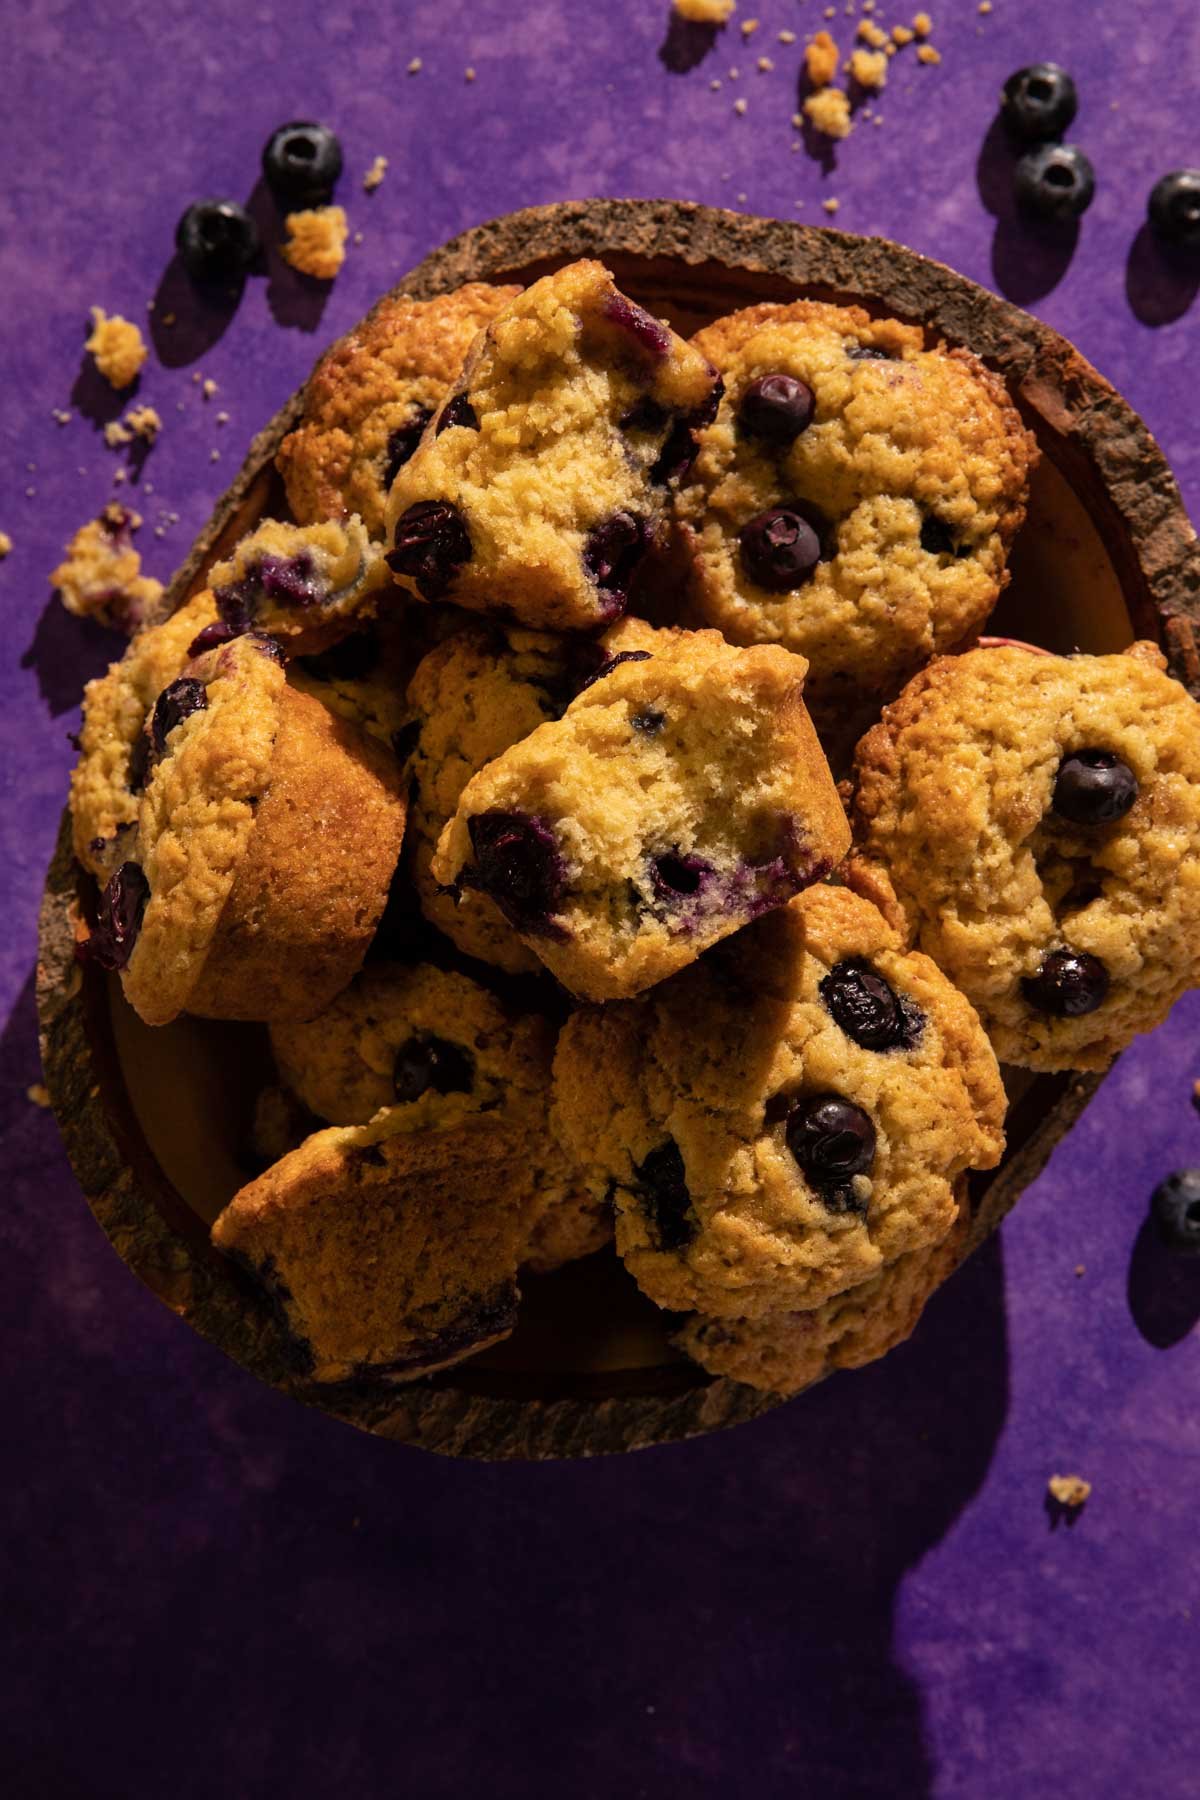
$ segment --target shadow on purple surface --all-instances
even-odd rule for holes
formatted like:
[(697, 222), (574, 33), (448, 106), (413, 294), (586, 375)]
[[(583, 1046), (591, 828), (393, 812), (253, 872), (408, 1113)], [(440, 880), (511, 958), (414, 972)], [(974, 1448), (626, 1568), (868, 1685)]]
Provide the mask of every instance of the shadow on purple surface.
[(135, 400), (140, 384), (140, 378), (122, 390), (115, 390), (100, 373), (91, 354), (85, 351), (70, 394), (70, 401), (73, 408), (88, 419), (98, 431), (102, 431), (105, 425), (119, 417), (126, 407)]
[(179, 256), (174, 254), (166, 266), (156, 289), (153, 309), (149, 316), (149, 327), (156, 355), (165, 368), (185, 367), (200, 358), (221, 338), (237, 312), (245, 286), (244, 280), (222, 289), (198, 286), (188, 274)]
[(22, 656), (20, 667), (34, 671), (42, 698), (52, 717), (58, 717), (80, 704), (84, 683), (103, 672), (109, 663), (122, 655), (128, 643), (127, 637), (90, 619), (81, 619), (67, 613), (57, 594), (51, 594), (38, 620), (32, 640)]
[(672, 74), (686, 74), (699, 65), (715, 46), (720, 30), (716, 25), (686, 20), (671, 9), (665, 37), (658, 51), (658, 59)]
[(1168, 1349), (1185, 1338), (1200, 1319), (1200, 1259), (1171, 1252), (1160, 1242), (1151, 1218), (1147, 1217), (1139, 1230), (1130, 1258), (1127, 1282), (1127, 1298), (1130, 1314), (1142, 1338), (1157, 1349)]
[(1160, 242), (1148, 224), (1143, 224), (1131, 244), (1126, 266), (1126, 295), (1131, 309), (1142, 324), (1156, 328), (1175, 321), (1188, 311), (1200, 286), (1200, 253), (1173, 250)]
[(1020, 153), (997, 114), (982, 142), (976, 168), (977, 187), (984, 207), (997, 220), (991, 254), (992, 274), (999, 292), (1021, 306), (1043, 298), (1055, 288), (1068, 269), (1079, 238), (1079, 221), (1056, 224), (1031, 219), (1019, 209), (1013, 186), (1013, 170)]

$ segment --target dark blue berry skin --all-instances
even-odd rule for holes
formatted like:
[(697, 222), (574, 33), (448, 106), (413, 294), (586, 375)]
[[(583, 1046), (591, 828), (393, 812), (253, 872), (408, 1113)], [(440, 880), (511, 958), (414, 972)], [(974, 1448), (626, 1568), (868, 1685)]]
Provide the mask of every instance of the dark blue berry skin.
[(279, 127), (267, 141), (262, 154), (263, 175), (276, 200), (289, 208), (317, 206), (327, 202), (342, 172), (343, 156), (339, 140), (326, 126), (310, 121), (293, 121)]
[(1083, 749), (1063, 758), (1056, 776), (1052, 802), (1053, 811), (1061, 818), (1083, 826), (1092, 826), (1115, 822), (1127, 814), (1137, 799), (1139, 788), (1137, 780), (1129, 766), (1112, 752), (1096, 749)]
[(1101, 961), (1091, 954), (1062, 948), (1047, 955), (1036, 975), (1022, 979), (1021, 985), (1025, 998), (1038, 1010), (1057, 1017), (1079, 1017), (1094, 1011), (1104, 1002), (1111, 980)]
[(1007, 80), (1002, 91), (1001, 115), (1012, 136), (1024, 143), (1060, 138), (1075, 119), (1078, 101), (1076, 87), (1072, 78), (1058, 63), (1040, 62), (1017, 71)]
[(460, 427), (475, 430), (479, 430), (479, 421), (467, 393), (459, 393), (452, 396), (446, 403), (439, 418), (434, 435), (439, 435), (446, 430), (453, 427)]
[(1186, 168), (1170, 172), (1159, 180), (1151, 192), (1148, 203), (1148, 220), (1157, 237), (1165, 243), (1184, 250), (1200, 250), (1200, 169)]
[(391, 433), (387, 442), (382, 480), (383, 486), (389, 490), (400, 469), (410, 460), (416, 449), (427, 425), (433, 415), (430, 409), (418, 407), (408, 422)]
[(396, 523), (393, 550), (387, 554), (386, 560), (393, 571), (414, 579), (421, 597), (428, 601), (436, 600), (443, 595), (462, 566), (471, 559), (472, 549), (468, 528), (462, 515), (453, 504), (443, 501), (419, 501), (409, 507)]
[(495, 810), (473, 816), (467, 824), (475, 861), (461, 876), (464, 885), (476, 887), (491, 898), (517, 930), (526, 934), (561, 938), (566, 933), (552, 916), (560, 909), (568, 887), (567, 868), (552, 830), (543, 820), (517, 812)]
[(127, 966), (136, 943), (149, 895), (149, 885), (141, 867), (133, 862), (125, 862), (118, 868), (105, 887), (101, 898), (95, 929), (80, 947), (80, 955), (106, 970), (119, 971)]
[(832, 1092), (799, 1098), (790, 1107), (786, 1116), (785, 1137), (789, 1149), (802, 1171), (831, 1212), (865, 1212), (866, 1206), (853, 1189), (852, 1178), (872, 1168), (876, 1147), (876, 1130), (869, 1116), (855, 1104)]
[(782, 372), (773, 372), (760, 377), (748, 385), (743, 393), (738, 410), (738, 424), (742, 433), (775, 447), (787, 447), (811, 425), (815, 409), (815, 394), (805, 382)]
[(1087, 156), (1076, 145), (1040, 144), (1020, 157), (1014, 170), (1014, 187), (1018, 203), (1032, 216), (1059, 223), (1069, 222), (1081, 216), (1091, 204), (1095, 190), (1094, 170)]
[(191, 677), (180, 677), (161, 691), (154, 707), (151, 724), (151, 736), (155, 752), (161, 756), (165, 751), (167, 739), (172, 731), (188, 717), (207, 708), (207, 692), (204, 683)]
[(594, 670), (585, 676), (576, 693), (581, 694), (595, 683), (608, 675), (616, 668), (625, 663), (651, 660), (651, 653), (644, 651), (623, 651), (609, 656)]
[(897, 994), (890, 984), (870, 963), (860, 959), (845, 959), (835, 965), (819, 984), (819, 992), (828, 1011), (845, 1034), (863, 1048), (881, 1052), (897, 1048), (909, 1048), (919, 1039), (924, 1023), (923, 1015), (913, 1002)]
[(685, 1247), (695, 1235), (695, 1225), (682, 1155), (676, 1143), (669, 1138), (666, 1143), (650, 1152), (636, 1169), (634, 1191), (661, 1250), (672, 1251)]
[(795, 508), (775, 507), (753, 518), (742, 527), (739, 536), (741, 560), (750, 578), (768, 592), (789, 592), (810, 578), (821, 557), (820, 539), (810, 523)]
[(1165, 1179), (1155, 1190), (1151, 1202), (1151, 1213), (1160, 1240), (1168, 1249), (1185, 1255), (1200, 1256), (1200, 1168), (1178, 1170)]
[(606, 597), (606, 616), (618, 616), (624, 609), (633, 572), (648, 547), (649, 539), (645, 521), (626, 511), (619, 511), (593, 528), (585, 542), (582, 558), (586, 572)]
[(189, 275), (199, 283), (212, 283), (241, 280), (261, 253), (261, 240), (256, 222), (239, 204), (228, 200), (204, 199), (189, 206), (178, 222), (175, 237), (176, 249)]

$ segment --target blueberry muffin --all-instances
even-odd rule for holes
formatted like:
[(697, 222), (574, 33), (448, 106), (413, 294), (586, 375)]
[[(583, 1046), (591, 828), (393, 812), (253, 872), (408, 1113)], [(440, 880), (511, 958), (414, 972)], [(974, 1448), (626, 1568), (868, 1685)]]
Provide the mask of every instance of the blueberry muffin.
[(925, 956), (905, 951), (878, 910), (846, 890), (822, 884), (636, 1003), (581, 1010), (564, 1027), (555, 1063), (555, 1116), (566, 1145), (587, 1168), (593, 1188), (616, 1195), (618, 1251), (643, 1292), (664, 1308), (735, 1321), (817, 1309), (912, 1253), (925, 1251), (947, 1238), (958, 1213), (954, 1184), (967, 1169), (993, 1167), (1003, 1151), (1004, 1095), (994, 1055), (972, 1008)]
[(402, 587), (426, 600), (450, 599), (472, 610), (495, 613), (536, 629), (592, 629), (610, 622), (625, 609), (632, 573), (663, 522), (667, 491), (694, 452), (693, 429), (712, 415), (717, 377), (703, 355), (618, 291), (609, 272), (598, 262), (583, 260), (536, 282), (495, 316), (471, 350), (461, 377), (392, 486), (387, 507), (389, 562)]
[(405, 697), (406, 686), (430, 641), (428, 629), (437, 609), (392, 608), (383, 615), (360, 624), (354, 632), (323, 652), (294, 658), (288, 665), (288, 681), (299, 691), (312, 695), (330, 710), (392, 748), (397, 755), (407, 755), (409, 710)]
[(1037, 453), (1001, 381), (967, 352), (926, 344), (921, 328), (871, 318), (860, 310), (806, 301), (756, 306), (717, 321), (693, 340), (724, 377), (724, 397), (677, 502), (677, 518), (692, 555), (692, 616), (737, 643), (778, 642), (810, 662), (807, 701), (820, 731), (842, 751), (901, 684), (934, 653), (955, 647), (978, 631), (1005, 584), (1007, 550), (1024, 516), (1027, 481)]
[(404, 1381), (459, 1361), (508, 1336), (517, 1318), (523, 1134), (486, 1115), (474, 1115), (446, 1130), (424, 1123), (400, 1130), (392, 1123), (321, 1130), (237, 1193), (212, 1226), (212, 1243), (250, 1272), (272, 1299), (288, 1337), (298, 1373), (315, 1382)]
[(532, 972), (542, 966), (496, 903), (478, 888), (448, 889), (433, 876), (432, 863), (440, 835), (456, 811), (465, 785), (480, 769), (549, 720), (557, 719), (572, 698), (612, 656), (651, 647), (657, 635), (653, 627), (627, 616), (597, 639), (567, 638), (477, 623), (447, 639), (421, 662), (408, 688), (410, 731), (416, 734), (409, 765), (414, 782), (405, 853), (424, 915), (465, 953), (513, 973)]
[(441, 838), (431, 870), (442, 885), (485, 893), (558, 979), (574, 993), (596, 1001), (633, 995), (696, 959), (702, 951), (831, 871), (848, 848), (849, 828), (803, 703), (804, 662), (777, 647), (731, 648), (715, 632), (665, 634), (655, 649), (614, 656), (556, 722), (546, 723), (471, 777)]
[(458, 376), (475, 336), (520, 289), (475, 283), (425, 302), (402, 295), (386, 296), (361, 325), (338, 342), (318, 363), (306, 386), (301, 424), (285, 438), (275, 459), (285, 484), (291, 513), (301, 525), (358, 514), (373, 539), (382, 538), (387, 493), (395, 476), (414, 451), (424, 428)]
[(982, 648), (937, 662), (913, 680), (860, 745), (856, 760), (854, 884), (877, 900), (910, 941), (932, 956), (977, 1007), (1001, 1061), (1037, 1070), (1102, 1069), (1132, 1037), (1159, 1024), (1181, 992), (1200, 981), (1200, 711), (1152, 645), (1141, 643), (1122, 655), (1057, 657), (1012, 645)]
[(133, 638), (123, 657), (85, 687), (79, 738), (80, 756), (71, 778), (69, 802), (75, 855), (81, 864), (104, 883), (111, 876), (135, 827), (149, 765), (148, 716), (161, 690), (182, 673), (196, 639), (217, 622), (216, 601), (208, 590), (196, 595), (164, 622), (140, 632)]
[(348, 984), (362, 962), (385, 902), (403, 835), (405, 806), (395, 757), (289, 685), (273, 640), (245, 634), (194, 656), (156, 698), (144, 731), (146, 772), (134, 830), (105, 892), (85, 952), (106, 968), (119, 969), (126, 997), (147, 1024), (165, 1024), (183, 1010), (209, 1017), (254, 1020), (312, 1016)]
[(300, 525), (266, 519), (238, 543), (230, 558), (213, 566), (208, 577), (221, 619), (231, 636), (250, 629), (273, 637), (287, 655), (311, 654), (327, 649), (373, 615), (381, 592), (392, 586), (379, 547), (370, 542), (362, 521), (355, 515), (341, 522)]
[(515, 1179), (520, 1201), (519, 1262), (540, 1271), (599, 1249), (611, 1236), (611, 1209), (590, 1195), (549, 1127), (549, 1101), (556, 1026), (540, 1014), (507, 1009), (477, 981), (424, 964), (405, 966), (381, 964), (369, 967), (312, 1022), (273, 1025), (270, 1037), (280, 1075), (308, 1111), (333, 1125), (385, 1122), (411, 1130), (427, 1127), (451, 1133), (463, 1119), (486, 1115), (524, 1139), (524, 1153)]
[(690, 1318), (672, 1341), (711, 1374), (729, 1377), (755, 1388), (789, 1397), (838, 1369), (860, 1367), (881, 1357), (912, 1334), (930, 1296), (959, 1263), (965, 1243), (970, 1214), (961, 1196), (957, 1217), (947, 1237), (935, 1246), (905, 1253), (868, 1280), (832, 1298), (814, 1309), (745, 1319), (713, 1319), (697, 1315)]
[(164, 589), (158, 580), (141, 574), (141, 557), (133, 542), (133, 533), (141, 527), (142, 517), (116, 502), (108, 504), (97, 518), (80, 527), (67, 545), (63, 561), (53, 570), (50, 579), (67, 612), (132, 634), (156, 622), (161, 615)]

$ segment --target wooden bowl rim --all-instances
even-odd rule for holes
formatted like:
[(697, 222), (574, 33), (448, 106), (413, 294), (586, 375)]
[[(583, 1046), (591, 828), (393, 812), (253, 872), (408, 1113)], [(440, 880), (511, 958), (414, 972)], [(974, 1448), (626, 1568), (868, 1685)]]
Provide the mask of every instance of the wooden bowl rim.
[[(65, 812), (40, 911), (37, 992), (43, 1068), (69, 1158), (96, 1219), (128, 1267), (196, 1330), (260, 1378), (351, 1425), (446, 1455), (533, 1460), (612, 1453), (692, 1437), (751, 1419), (781, 1403), (779, 1398), (683, 1365), (648, 1393), (638, 1383), (649, 1370), (570, 1378), (541, 1398), (515, 1394), (513, 1376), (467, 1364), (402, 1387), (323, 1389), (298, 1379), (289, 1366), (274, 1318), (259, 1293), (184, 1222), (135, 1122), (127, 1096), (97, 1079), (95, 1047), (110, 1030), (104, 979), (74, 961), (75, 925), (83, 894)], [(1200, 552), (1167, 462), (1139, 416), (1077, 350), (1055, 330), (941, 264), (891, 242), (680, 202), (594, 199), (527, 208), (471, 228), (427, 256), (389, 294), (428, 298), (474, 280), (494, 280), (583, 256), (633, 258), (762, 277), (765, 299), (791, 288), (908, 318), (969, 349), (1002, 374), (1022, 408), (1070, 465), (1094, 469), (1109, 518), (1123, 527), (1126, 568), (1116, 567), (1138, 629), (1154, 631), (1178, 679), (1200, 692), (1200, 664), (1194, 628), (1200, 615)], [(991, 1234), (1094, 1094), (1102, 1076), (1062, 1076), (1054, 1102), (986, 1187), (965, 1254)], [(241, 470), (218, 503), (168, 590), (171, 606), (178, 606), (269, 475), (277, 445), (298, 420), (306, 389), (300, 388), (253, 440)]]

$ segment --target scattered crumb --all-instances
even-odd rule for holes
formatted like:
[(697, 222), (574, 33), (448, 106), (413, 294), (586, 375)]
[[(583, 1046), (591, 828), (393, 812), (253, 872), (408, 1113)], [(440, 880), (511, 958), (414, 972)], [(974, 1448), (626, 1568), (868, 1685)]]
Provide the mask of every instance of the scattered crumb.
[(70, 411), (65, 409), (56, 408), (52, 410), (52, 416), (55, 422), (60, 426), (64, 426), (70, 423), (73, 415)]
[(107, 423), (102, 430), (105, 443), (110, 449), (117, 449), (131, 442), (133, 433), (121, 422), (114, 420)]
[(132, 535), (142, 524), (141, 516), (118, 503), (110, 503), (97, 518), (89, 521), (78, 530), (67, 545), (65, 558), (49, 577), (67, 611), (78, 617), (92, 617), (131, 633), (155, 616), (164, 591), (160, 582), (140, 575), (140, 555), (133, 545)]
[(749, 104), (745, 98), (740, 98), (734, 102), (733, 111), (739, 116), (743, 116), (746, 112)]
[(406, 71), (410, 76), (418, 74), (422, 68), (422, 59), (418, 57), (413, 57), (409, 63)]
[(825, 212), (831, 216), (839, 210), (840, 202), (837, 198), (832, 196), (822, 200), (822, 206)]
[(176, 323), (176, 316), (172, 311), (163, 315), (162, 323), (164, 327), (169, 328), (173, 327)]
[(119, 390), (133, 384), (149, 352), (137, 326), (118, 315), (107, 316), (99, 306), (92, 306), (91, 311), (93, 329), (84, 346), (93, 355), (98, 370), (114, 389)]
[(728, 71), (728, 79), (736, 81), (739, 77), (740, 71), (737, 66), (733, 66)]
[(828, 20), (832, 20), (836, 15), (836, 8), (833, 6), (827, 6), (824, 10), (823, 16)]
[(921, 10), (914, 18), (912, 22), (913, 31), (917, 37), (923, 39), (928, 37), (932, 32), (933, 24), (929, 14)]
[(147, 405), (131, 409), (126, 413), (124, 423), (135, 436), (151, 445), (155, 442), (162, 425), (161, 417), (153, 407)]
[(752, 18), (742, 21), (740, 28), (743, 37), (748, 39), (751, 36), (758, 30), (760, 21), (756, 18)]
[(722, 85), (721, 79), (714, 77), (709, 83), (711, 91), (719, 91)]
[(376, 155), (371, 165), (364, 175), (362, 182), (363, 189), (368, 193), (374, 193), (383, 182), (389, 165), (389, 160), (385, 155)]
[[(122, 485), (126, 482), (127, 476), (124, 467), (119, 467), (112, 473), (112, 481), (114, 485)], [(31, 494), (34, 490), (27, 490)]]
[(918, 45), (916, 55), (919, 62), (926, 65), (939, 65), (942, 59), (940, 52), (934, 47), (926, 42)]
[(756, 68), (761, 72), (772, 72), (774, 65), (772, 59), (764, 55), (757, 59)]
[(883, 119), (881, 115), (876, 115), (871, 122), (873, 127), (881, 127), (883, 124)]
[(816, 88), (825, 87), (833, 81), (837, 73), (839, 62), (839, 52), (836, 43), (828, 32), (820, 31), (806, 47), (804, 55), (806, 74), (811, 85)]
[(210, 462), (215, 463), (219, 461), (221, 453), (220, 453), (219, 449), (213, 448), (210, 452)]
[(1049, 1494), (1057, 1504), (1074, 1510), (1083, 1506), (1090, 1496), (1092, 1489), (1090, 1482), (1078, 1476), (1071, 1475), (1067, 1476), (1055, 1475), (1048, 1479), (1047, 1487)]
[(848, 65), (851, 78), (861, 87), (868, 90), (882, 89), (886, 85), (887, 75), (887, 58), (881, 53), (856, 49), (852, 54)]
[(26, 1088), (26, 1097), (31, 1103), (40, 1108), (49, 1108), (51, 1102), (49, 1092), (46, 1086), (41, 1083), (35, 1083)]
[(748, 197), (747, 193), (743, 192), (739, 192), (736, 196), (736, 199), (739, 204), (746, 204)]
[(796, 32), (786, 28), (779, 31), (778, 36), (778, 42), (783, 45), (788, 46), (793, 44), (797, 41)]
[(736, 0), (673, 0), (674, 10), (683, 19), (693, 23), (717, 25), (724, 25), (736, 9)]
[(842, 90), (825, 86), (806, 99), (803, 108), (805, 115), (816, 129), (831, 139), (838, 140), (846, 138), (853, 128), (848, 97)]
[(360, 246), (364, 241), (364, 236), (363, 231), (359, 230), (354, 232), (351, 241), (356, 246)]
[(0, 531), (0, 560), (2, 560), (10, 554), (13, 548), (13, 543), (11, 538), (6, 532)]
[(802, 130), (805, 123), (803, 113), (794, 113), (791, 118), (791, 123), (794, 129), (798, 130)]
[(26, 499), (31, 499), (35, 497), (37, 492), (36, 487), (30, 485), (24, 490)]
[(915, 34), (908, 26), (897, 25), (892, 28), (892, 37), (896, 45), (902, 47), (912, 42)]
[(895, 43), (889, 41), (884, 47), (883, 54), (890, 59), (897, 54), (897, 47)]
[(857, 30), (857, 37), (872, 48), (880, 50), (887, 41), (887, 34), (879, 26), (869, 19), (865, 19), (859, 22)]
[(290, 213), (284, 221), (290, 238), (282, 247), (282, 256), (297, 271), (318, 280), (332, 281), (343, 266), (348, 229), (345, 211), (338, 205)]
[(1082, 1277), (1086, 1272), (1086, 1267), (1083, 1263), (1076, 1265), (1073, 1272), (1076, 1278)]
[(230, 414), (224, 410), (220, 410), (215, 416), (215, 425), (222, 426), (229, 422)]
[(464, 71), (464, 79), (469, 83), (476, 81), (476, 71), (473, 66), (468, 66)]
[(206, 401), (212, 399), (219, 391), (217, 382), (211, 378), (206, 378), (202, 381), (201, 388), (202, 396)]
[(978, 11), (981, 15), (988, 15), (993, 11), (992, 0), (979, 0)]

